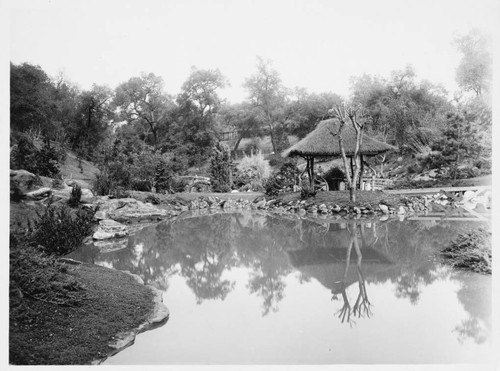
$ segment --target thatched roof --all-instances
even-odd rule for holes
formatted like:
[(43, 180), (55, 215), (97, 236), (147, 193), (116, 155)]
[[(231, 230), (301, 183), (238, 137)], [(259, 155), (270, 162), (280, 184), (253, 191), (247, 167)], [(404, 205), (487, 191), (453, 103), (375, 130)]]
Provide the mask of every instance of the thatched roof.
[[(286, 150), (282, 154), (283, 157), (303, 156), (341, 156), (338, 140), (339, 123), (337, 119), (328, 119), (320, 122), (314, 130), (301, 140)], [(398, 150), (393, 146), (369, 137), (365, 134), (363, 134), (361, 149), (361, 155), (375, 155), (389, 151)], [(353, 156), (356, 143), (356, 134), (354, 129), (351, 125), (346, 125), (343, 132), (343, 138), (345, 151), (347, 156)]]

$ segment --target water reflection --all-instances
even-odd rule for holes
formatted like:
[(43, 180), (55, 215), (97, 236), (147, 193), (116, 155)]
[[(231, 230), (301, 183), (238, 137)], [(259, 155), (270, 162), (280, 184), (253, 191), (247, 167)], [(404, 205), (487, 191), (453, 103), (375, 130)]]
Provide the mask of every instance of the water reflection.
[(490, 278), (477, 275), (451, 271), (437, 263), (436, 252), (472, 226), (469, 222), (425, 221), (400, 221), (322, 220), (280, 216), (254, 212), (241, 212), (193, 217), (162, 223), (142, 230), (129, 238), (126, 249), (105, 252), (92, 245), (84, 247), (72, 255), (77, 259), (129, 271), (140, 276), (146, 283), (168, 292), (171, 280), (181, 277), (193, 295), (198, 306), (209, 300), (222, 302), (229, 298), (238, 283), (234, 275), (227, 274), (232, 270), (243, 268), (249, 271), (244, 283), (248, 295), (260, 298), (262, 318), (278, 312), (286, 296), (290, 277), (296, 277), (302, 286), (315, 281), (327, 289), (331, 312), (344, 324), (354, 325), (358, 319), (368, 320), (382, 314), (375, 309), (383, 307), (383, 296), (373, 296), (372, 292), (375, 288), (390, 285), (394, 297), (417, 306), (426, 288), (436, 282), (451, 280), (458, 285), (457, 297), (469, 317), (456, 325), (453, 331), (460, 342), (472, 341), (480, 345), (490, 338), (491, 306), (488, 302)]

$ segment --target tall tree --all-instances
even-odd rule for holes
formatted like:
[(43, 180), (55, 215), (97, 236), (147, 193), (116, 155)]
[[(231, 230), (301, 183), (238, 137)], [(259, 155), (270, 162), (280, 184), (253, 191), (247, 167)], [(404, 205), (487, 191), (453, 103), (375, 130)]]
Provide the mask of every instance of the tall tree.
[[(369, 120), (369, 116), (363, 107), (351, 104), (345, 103), (335, 105), (332, 110), (330, 110), (331, 115), (338, 119), (340, 124), (339, 126), (338, 139), (341, 155), (344, 165), (348, 185), (350, 192), (350, 199), (352, 202), (356, 202), (356, 190), (362, 167), (360, 150), (362, 142), (365, 125)], [(352, 157), (354, 164), (352, 172), (347, 159), (343, 137), (344, 132), (347, 125), (351, 125), (356, 133), (356, 142), (354, 152)], [(331, 133), (336, 135), (338, 133)]]
[(105, 133), (112, 118), (112, 112), (110, 106), (113, 97), (112, 90), (105, 86), (100, 86), (94, 84), (90, 90), (82, 92), (79, 98), (77, 113), (73, 129), (71, 133), (71, 140), (73, 149), (77, 150), (79, 154), (88, 158), (92, 158), (92, 154), (102, 140)]
[(185, 154), (188, 158), (190, 165), (199, 165), (207, 159), (217, 137), (217, 133), (215, 129), (216, 116), (223, 102), (218, 94), (218, 90), (225, 87), (227, 83), (227, 79), (221, 74), (219, 70), (200, 70), (193, 67), (190, 75), (182, 86), (181, 91), (176, 100), (178, 107), (175, 122), (172, 126), (172, 140), (169, 146), (170, 149), (175, 149)]
[(268, 128), (274, 153), (277, 154), (284, 148), (280, 148), (279, 139), (276, 130), (278, 126), (283, 126), (285, 121), (285, 113), (284, 109), (286, 104), (288, 91), (283, 85), (280, 77), (278, 73), (272, 66), (271, 61), (265, 61), (258, 56), (257, 63), (257, 72), (245, 81), (244, 86), (248, 91), (251, 104), (258, 110), (259, 118)]
[(462, 55), (462, 57), (456, 73), (456, 78), (459, 85), (464, 91), (474, 91), (477, 97), (490, 90), (492, 74), (492, 59), (487, 38), (476, 29), (470, 31), (468, 34), (458, 37), (454, 40), (454, 44)]
[(19, 65), (15, 65), (10, 63), (10, 121), (12, 130), (19, 131), (34, 130), (47, 135), (53, 134), (53, 126), (52, 117), (56, 107), (53, 98), (53, 87), (48, 76), (40, 67), (26, 63)]
[(119, 109), (119, 119), (132, 123), (138, 122), (146, 126), (153, 137), (152, 143), (157, 146), (159, 141), (158, 132), (162, 125), (166, 125), (169, 118), (169, 114), (173, 107), (173, 103), (170, 97), (164, 93), (164, 83), (162, 78), (152, 73), (147, 74), (143, 73), (140, 77), (134, 77), (116, 87), (114, 105)]

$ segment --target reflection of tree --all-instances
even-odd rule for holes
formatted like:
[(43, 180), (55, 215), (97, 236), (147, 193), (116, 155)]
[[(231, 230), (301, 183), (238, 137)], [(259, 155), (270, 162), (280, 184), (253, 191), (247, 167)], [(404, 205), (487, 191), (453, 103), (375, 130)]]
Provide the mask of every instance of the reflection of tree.
[[(179, 223), (178, 226), (183, 228), (182, 233), (178, 233), (175, 240), (181, 242), (186, 247), (181, 255), (181, 275), (186, 277), (186, 283), (193, 291), (196, 297), (197, 302), (200, 303), (205, 299), (217, 299), (224, 300), (229, 292), (234, 288), (235, 283), (221, 278), (225, 270), (230, 268), (235, 263), (233, 253), (231, 249), (231, 219), (223, 215), (214, 215), (210, 217), (191, 219), (189, 223)], [(202, 234), (198, 233), (193, 233), (194, 230), (202, 231)], [(195, 223), (194, 228), (187, 228), (193, 223)]]
[[(360, 250), (358, 235), (359, 232), (357, 223), (353, 222), (350, 226), (349, 230), (351, 237), (349, 245), (347, 249), (346, 258), (346, 264), (342, 282), (339, 284), (343, 302), (343, 306), (337, 313), (342, 323), (346, 322), (352, 325), (354, 322), (351, 316), (360, 318), (365, 316), (369, 318), (371, 315), (371, 304), (368, 298), (364, 276), (361, 269), (362, 257), (361, 248)], [(353, 246), (357, 257), (356, 265), (358, 276), (358, 295), (354, 305), (352, 308), (346, 291), (347, 287), (347, 277), (350, 266), (351, 252)], [(361, 228), (361, 238), (362, 242), (366, 241), (364, 237), (364, 228)], [(336, 299), (335, 291), (332, 290), (333, 295), (332, 299)]]
[(491, 288), (489, 278), (481, 275), (465, 272), (457, 272), (451, 277), (461, 283), (461, 288), (457, 291), (457, 296), (469, 316), (453, 329), (458, 334), (458, 340), (463, 343), (470, 339), (478, 344), (482, 344), (490, 337), (491, 329)]
[(278, 250), (274, 243), (271, 247), (261, 247), (262, 253), (259, 258), (254, 260), (252, 264), (253, 271), (250, 275), (250, 279), (247, 287), (248, 287), (251, 293), (256, 293), (264, 299), (263, 304), (263, 315), (267, 315), (271, 309), (274, 312), (278, 311), (278, 304), (284, 297), (284, 290), (286, 286), (283, 281), (283, 277), (290, 272), (287, 262), (283, 260), (283, 253)]

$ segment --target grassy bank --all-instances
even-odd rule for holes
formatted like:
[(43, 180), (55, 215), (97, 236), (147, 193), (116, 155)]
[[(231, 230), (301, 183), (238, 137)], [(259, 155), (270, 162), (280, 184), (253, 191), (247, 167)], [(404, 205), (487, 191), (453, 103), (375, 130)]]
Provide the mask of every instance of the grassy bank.
[(27, 365), (58, 364), (88, 364), (94, 360), (106, 356), (109, 342), (113, 341), (116, 334), (123, 331), (130, 331), (146, 321), (154, 308), (152, 292), (145, 286), (136, 282), (132, 276), (122, 272), (89, 264), (73, 265), (65, 265), (66, 273), (61, 273), (54, 282), (61, 285), (65, 282), (72, 282), (78, 299), (74, 302), (61, 303), (45, 298), (20, 294), (11, 288), (11, 307), (9, 331), (9, 360), (10, 364)]
[(491, 236), (491, 232), (479, 227), (479, 229), (466, 234), (462, 234), (448, 247), (441, 252), (442, 257), (446, 263), (456, 268), (475, 272), (479, 273), (490, 274), (492, 273), (492, 259)]
[[(63, 253), (80, 244), (82, 239), (89, 234), (90, 221), (74, 210), (62, 214), (59, 209), (52, 213), (44, 206), (38, 203), (29, 204), (12, 202), (10, 210), (11, 214), (9, 301), (9, 363), (19, 365), (75, 364), (88, 364), (94, 360), (105, 357), (110, 350), (108, 345), (118, 333), (134, 330), (148, 319), (155, 307), (153, 292), (126, 273), (89, 264), (74, 265), (61, 262), (58, 257)], [(37, 221), (32, 229), (28, 229), (28, 219)]]

